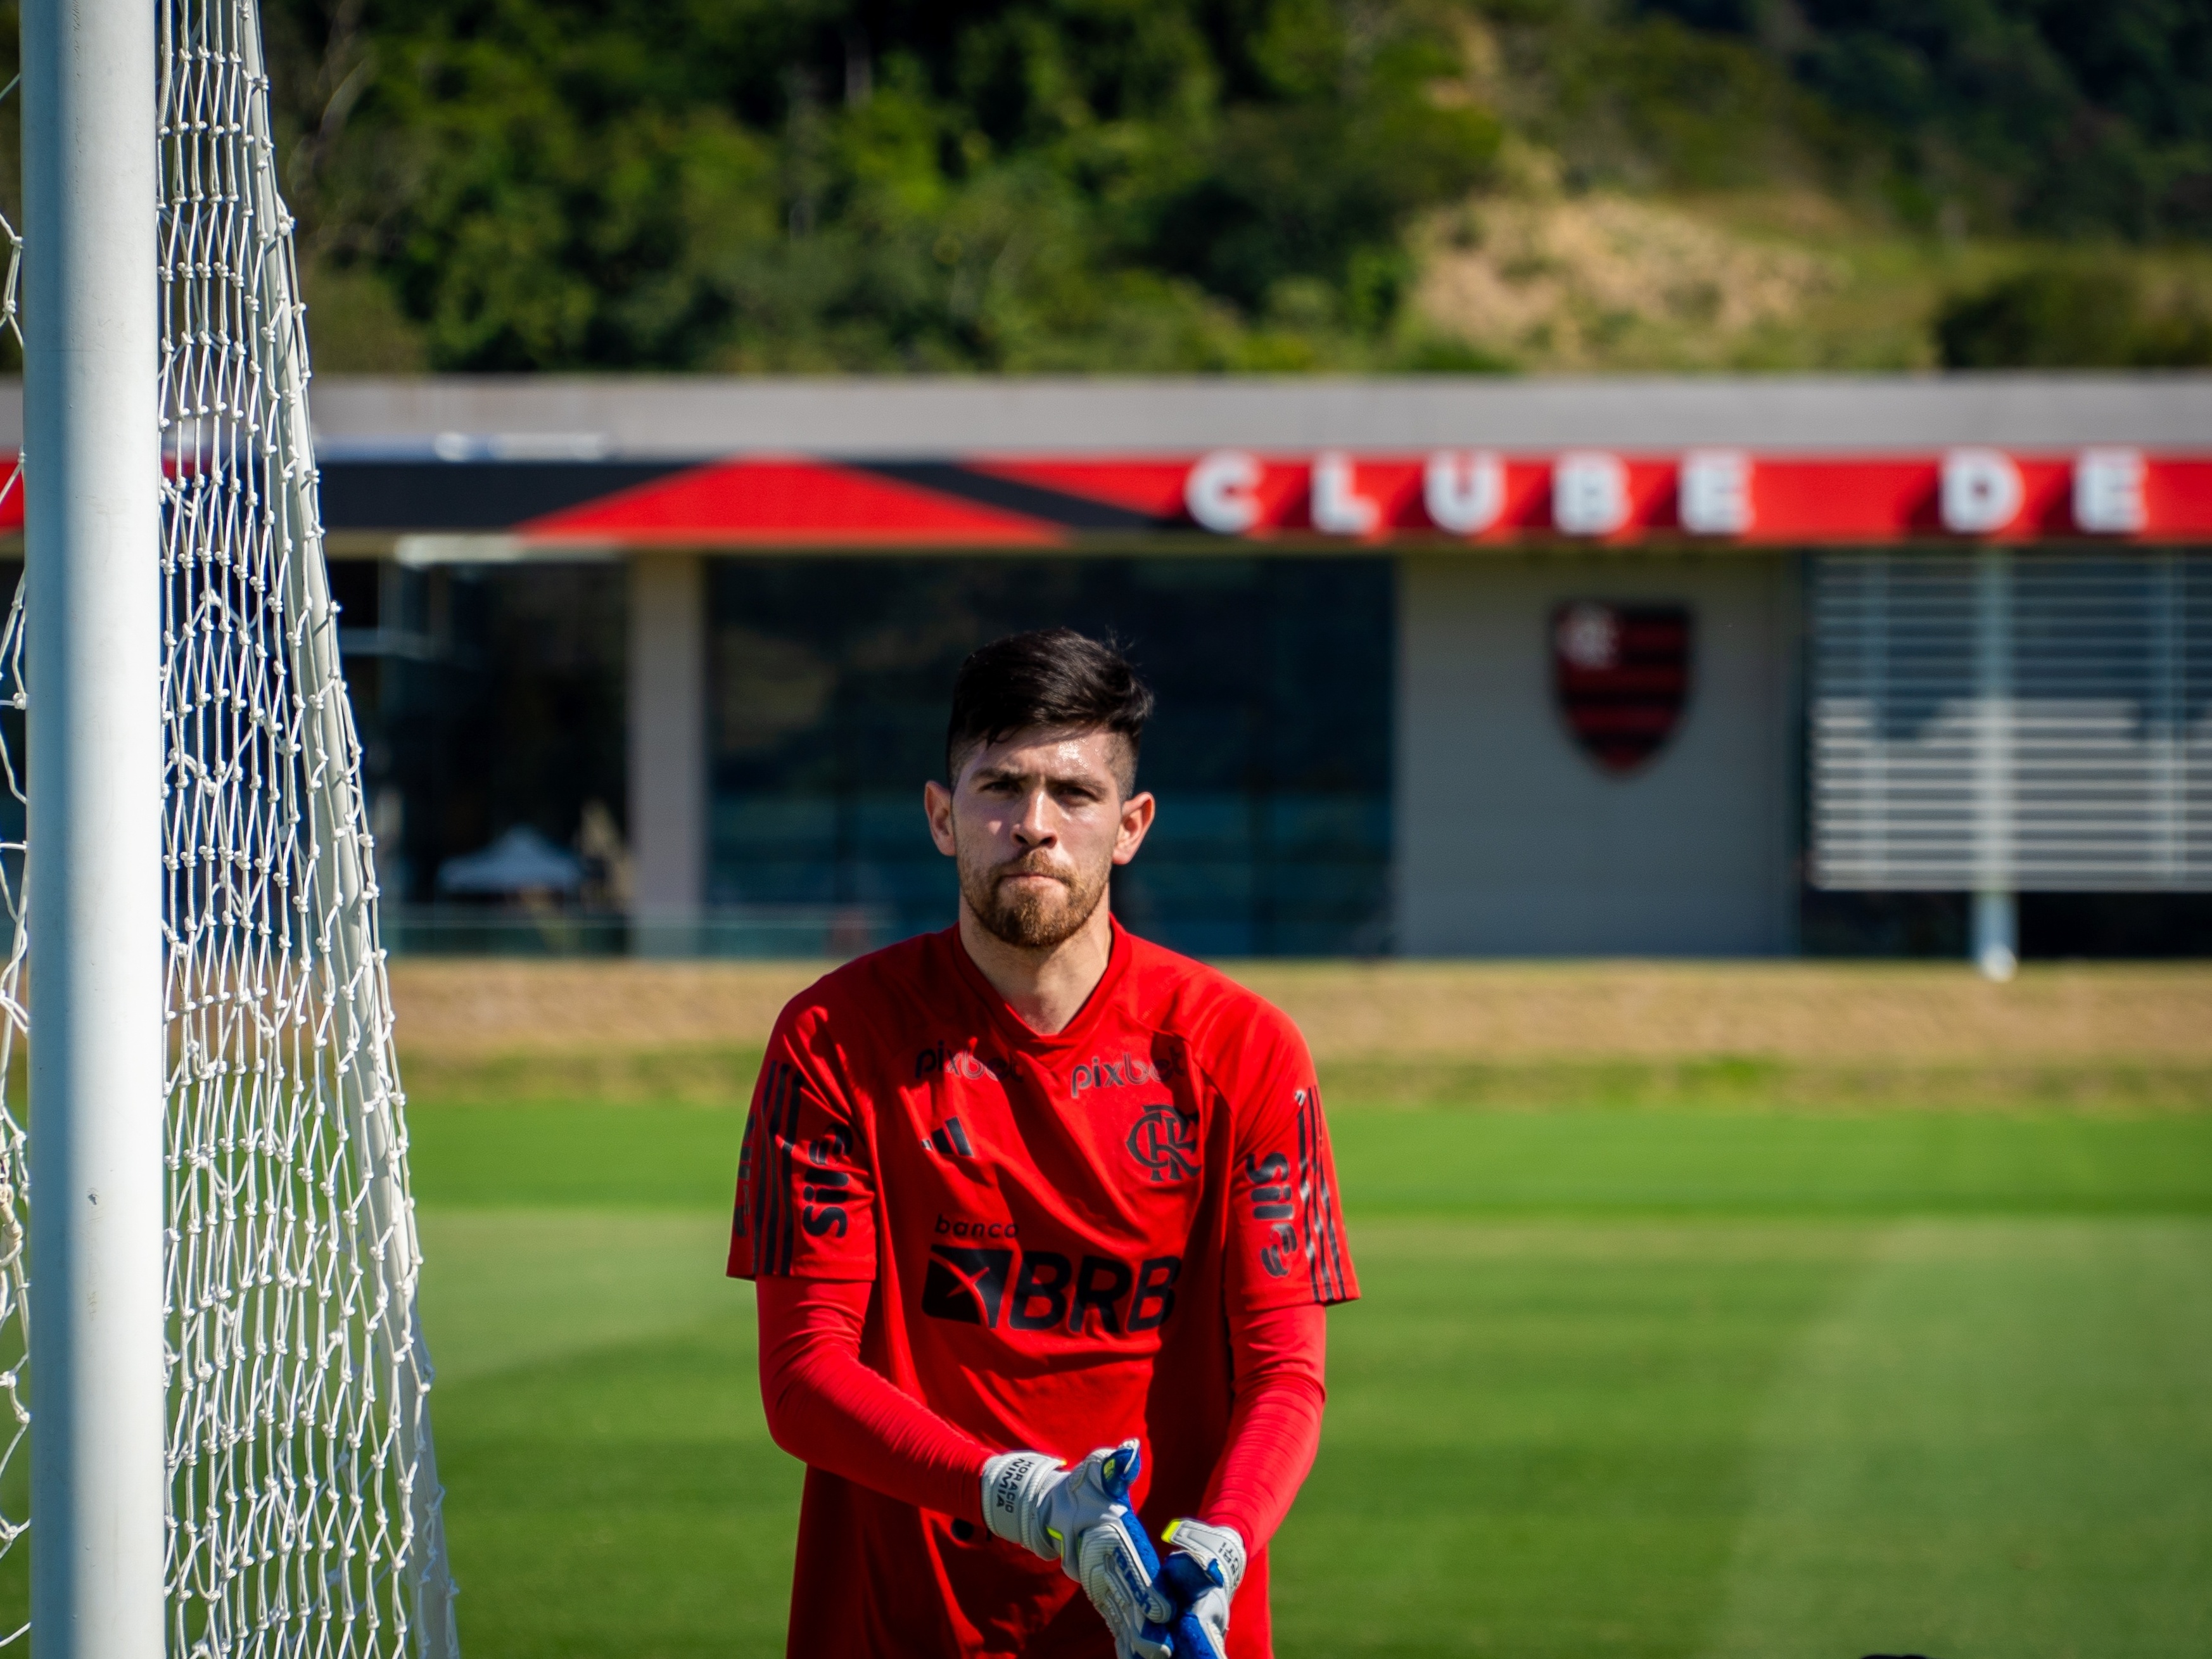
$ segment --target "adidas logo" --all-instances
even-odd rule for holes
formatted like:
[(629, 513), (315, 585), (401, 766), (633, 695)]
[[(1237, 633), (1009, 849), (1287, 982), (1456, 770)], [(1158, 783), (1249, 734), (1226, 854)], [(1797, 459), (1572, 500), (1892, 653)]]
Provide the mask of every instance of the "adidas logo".
[(971, 1158), (975, 1155), (960, 1119), (955, 1115), (923, 1139), (923, 1146), (943, 1155)]

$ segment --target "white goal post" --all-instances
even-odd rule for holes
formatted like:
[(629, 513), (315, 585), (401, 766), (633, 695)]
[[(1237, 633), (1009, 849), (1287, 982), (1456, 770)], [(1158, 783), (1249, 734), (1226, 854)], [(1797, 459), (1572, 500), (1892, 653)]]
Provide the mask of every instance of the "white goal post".
[(158, 546), (160, 467), (155, 390), (154, 38), (151, 10), (125, 0), (30, 0), (22, 11), (26, 311), (39, 319), (25, 337), (26, 562), (22, 640), (29, 677), (27, 842), (41, 849), (27, 871), (30, 969), (39, 1004), (30, 1057), (30, 1264), (38, 1309), (32, 1405), (33, 1619), (40, 1659), (153, 1659), (161, 1639), (162, 1501), (161, 761)]
[(416, 1302), (420, 1267), (370, 839), (324, 559), (307, 398), (308, 363), (289, 220), (280, 195), (255, 0), (27, 0), (23, 10), (26, 574), (0, 647), (0, 708), (24, 711), (27, 754), (0, 752), (27, 818), (21, 842), (0, 845), (0, 897), (16, 926), (0, 982), (0, 1055), (28, 1050), (28, 1140), (0, 1098), (0, 1478), (29, 1424), (30, 1513), (0, 1515), (0, 1568), (30, 1532), (30, 1627), (0, 1633), (50, 1659), (457, 1655)]

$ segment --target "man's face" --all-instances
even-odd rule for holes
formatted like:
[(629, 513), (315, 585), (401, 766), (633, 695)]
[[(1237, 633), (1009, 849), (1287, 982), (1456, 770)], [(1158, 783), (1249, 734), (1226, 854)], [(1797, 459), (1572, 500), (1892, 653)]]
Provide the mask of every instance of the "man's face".
[(1103, 729), (1032, 728), (969, 754), (951, 789), (933, 782), (925, 786), (925, 806), (938, 849), (956, 859), (963, 901), (986, 930), (1006, 943), (1025, 949), (1048, 950), (1076, 934), (1091, 920), (1108, 892), (1111, 867), (1133, 859), (1153, 817), (1154, 799), (1148, 793), (1123, 797), (1121, 778), (1129, 759), (1126, 739)]

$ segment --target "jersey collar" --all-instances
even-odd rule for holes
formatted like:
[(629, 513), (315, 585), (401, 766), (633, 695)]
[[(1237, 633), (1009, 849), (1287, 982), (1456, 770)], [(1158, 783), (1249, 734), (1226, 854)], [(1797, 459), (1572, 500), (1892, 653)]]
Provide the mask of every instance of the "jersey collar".
[(1112, 1002), (1131, 954), (1130, 937), (1109, 915), (1112, 942), (1105, 970), (1078, 1012), (1059, 1033), (1047, 1035), (1028, 1025), (981, 972), (966, 951), (957, 922), (947, 931), (956, 971), (1010, 1047), (1037, 1053), (1071, 1048), (1086, 1040)]

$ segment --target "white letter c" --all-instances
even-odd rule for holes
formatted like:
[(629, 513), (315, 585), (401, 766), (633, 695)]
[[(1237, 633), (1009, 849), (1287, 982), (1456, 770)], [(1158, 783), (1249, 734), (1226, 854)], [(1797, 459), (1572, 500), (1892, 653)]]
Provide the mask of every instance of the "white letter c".
[(1260, 517), (1261, 505), (1254, 493), (1263, 473), (1261, 465), (1250, 453), (1224, 449), (1206, 454), (1193, 467), (1187, 477), (1184, 495), (1186, 507), (1193, 520), (1207, 531), (1224, 535), (1240, 534), (1254, 527)]

